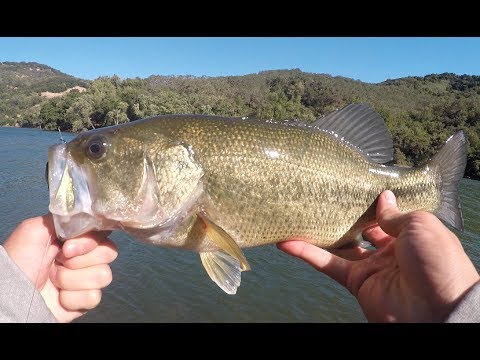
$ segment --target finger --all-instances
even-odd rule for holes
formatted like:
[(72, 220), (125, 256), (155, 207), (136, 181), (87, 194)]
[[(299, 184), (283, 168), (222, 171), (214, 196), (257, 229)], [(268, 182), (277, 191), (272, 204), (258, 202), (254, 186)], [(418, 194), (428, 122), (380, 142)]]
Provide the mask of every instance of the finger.
[(303, 241), (297, 240), (291, 240), (276, 244), (278, 248), (286, 253), (304, 260), (318, 270), (324, 273), (338, 282), (342, 285), (346, 286), (348, 275), (350, 268), (350, 262), (335, 255), (323, 249)]
[(65, 241), (62, 247), (62, 252), (66, 259), (71, 257), (83, 255), (91, 251), (98, 246), (98, 243), (102, 242), (112, 231), (93, 232), (93, 231), (76, 238), (70, 239)]
[(379, 225), (385, 233), (394, 237), (397, 237), (405, 222), (407, 220), (405, 215), (398, 209), (395, 196), (392, 191), (386, 190), (380, 194), (378, 200), (377, 207), (376, 211), (377, 221)]
[(97, 290), (88, 290), (72, 291), (64, 290), (60, 291), (59, 300), (61, 304), (66, 310), (71, 311), (79, 311), (90, 310), (94, 308), (99, 304), (101, 300), (102, 294), (101, 290), (95, 289)]
[(73, 270), (67, 268), (60, 265), (56, 266), (56, 271), (52, 272), (50, 277), (55, 286), (63, 290), (82, 290), (101, 289), (109, 285), (112, 280), (112, 273), (110, 267), (106, 263), (85, 268)]
[(371, 227), (365, 230), (362, 234), (365, 240), (369, 241), (371, 243), (378, 249), (380, 249), (384, 247), (390, 243), (394, 238), (383, 231), (381, 227), (377, 224), (377, 225)]
[(108, 240), (103, 240), (99, 245), (92, 250), (84, 255), (75, 256), (70, 258), (65, 257), (63, 252), (59, 253), (56, 259), (58, 263), (69, 269), (77, 269), (84, 268), (101, 264), (108, 264), (112, 262), (116, 259), (118, 255), (118, 251), (116, 245), (112, 241), (107, 239)]

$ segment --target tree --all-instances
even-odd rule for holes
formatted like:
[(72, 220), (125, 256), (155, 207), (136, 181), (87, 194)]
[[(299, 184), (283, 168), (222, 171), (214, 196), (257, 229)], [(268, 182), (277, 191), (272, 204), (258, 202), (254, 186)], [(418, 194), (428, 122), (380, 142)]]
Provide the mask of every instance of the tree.
[(93, 101), (89, 96), (84, 96), (79, 98), (67, 109), (66, 113), (66, 117), (67, 121), (71, 123), (71, 130), (75, 132), (82, 131), (86, 130), (93, 127), (91, 120), (91, 115), (94, 108)]

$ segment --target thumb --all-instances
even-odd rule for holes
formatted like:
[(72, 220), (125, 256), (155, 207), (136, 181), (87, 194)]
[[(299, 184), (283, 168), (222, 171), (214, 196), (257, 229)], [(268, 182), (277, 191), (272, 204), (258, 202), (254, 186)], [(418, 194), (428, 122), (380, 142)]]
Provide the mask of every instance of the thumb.
[(24, 220), (11, 234), (5, 241), (3, 245), (8, 255), (33, 283), (36, 284), (38, 279), (40, 285), (48, 276), (49, 269), (60, 249), (55, 233), (52, 217), (49, 213), (48, 215), (40, 216)]
[(399, 233), (403, 226), (406, 219), (405, 214), (400, 211), (397, 206), (396, 198), (393, 192), (388, 189), (380, 194), (377, 205), (376, 212), (377, 221), (382, 230), (388, 234), (392, 236), (397, 237)]

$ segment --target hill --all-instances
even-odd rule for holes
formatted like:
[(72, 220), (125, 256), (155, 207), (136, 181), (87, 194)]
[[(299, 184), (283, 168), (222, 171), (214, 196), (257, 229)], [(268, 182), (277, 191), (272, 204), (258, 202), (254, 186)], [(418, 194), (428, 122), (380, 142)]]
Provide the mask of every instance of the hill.
[(87, 82), (66, 74), (47, 66), (33, 62), (0, 62), (0, 121), (11, 123), (22, 119), (32, 108), (48, 100), (40, 95), (43, 91), (57, 92), (61, 92), (73, 87), (78, 86), (83, 87), (87, 86)]
[[(423, 77), (409, 77), (389, 80), (375, 85), (352, 79), (321, 74), (305, 73), (298, 69), (268, 71), (242, 76), (206, 77), (180, 76), (151, 76), (145, 79), (136, 78), (123, 80), (116, 76), (99, 78), (89, 83), (70, 77), (46, 66), (35, 64), (49, 74), (45, 79), (22, 84), (23, 79), (15, 76), (17, 87), (22, 86), (22, 93), (33, 94), (29, 102), (18, 100), (18, 91), (0, 84), (0, 94), (9, 94), (11, 101), (3, 111), (0, 107), (0, 120), (3, 114), (11, 114), (3, 121), (22, 126), (34, 126), (49, 130), (79, 131), (131, 121), (158, 114), (190, 113), (253, 117), (267, 119), (298, 119), (309, 122), (349, 103), (367, 103), (377, 110), (385, 119), (394, 140), (396, 163), (416, 166), (434, 154), (440, 145), (457, 130), (464, 129), (469, 137), (468, 159), (466, 176), (480, 180), (480, 76), (446, 74), (434, 74)], [(43, 73), (27, 63), (20, 63), (22, 74)], [(46, 91), (65, 94), (47, 100), (38, 94)], [(86, 91), (65, 91), (75, 86), (87, 87)], [(45, 81), (49, 81), (53, 88), (47, 88)]]

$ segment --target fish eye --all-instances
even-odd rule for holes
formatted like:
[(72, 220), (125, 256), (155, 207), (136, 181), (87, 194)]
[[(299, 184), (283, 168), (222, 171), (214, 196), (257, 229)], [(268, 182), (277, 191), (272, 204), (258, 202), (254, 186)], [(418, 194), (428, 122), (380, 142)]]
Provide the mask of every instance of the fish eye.
[(89, 158), (96, 160), (98, 160), (104, 157), (107, 151), (108, 145), (108, 144), (107, 140), (103, 137), (94, 137), (88, 141), (86, 148), (86, 153)]

